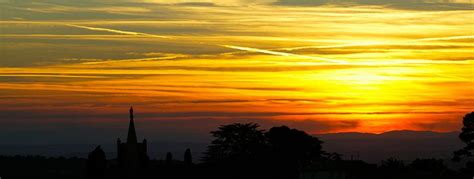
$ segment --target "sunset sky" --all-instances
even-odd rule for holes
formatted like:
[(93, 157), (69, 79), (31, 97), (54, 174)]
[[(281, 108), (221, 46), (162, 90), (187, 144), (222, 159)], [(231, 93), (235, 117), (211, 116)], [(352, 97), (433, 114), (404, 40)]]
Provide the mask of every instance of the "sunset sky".
[(57, 0), (31, 1), (0, 0), (0, 139), (7, 143), (19, 140), (35, 143), (48, 142), (62, 142), (67, 139), (88, 140), (95, 135), (101, 135), (105, 140), (114, 141), (118, 134), (125, 135), (128, 119), (128, 109), (132, 104), (135, 108), (139, 136), (160, 140), (178, 140), (200, 138), (219, 125), (235, 122), (257, 122), (266, 127), (285, 124), (311, 133), (358, 132), (379, 133), (392, 130), (427, 130), (443, 132), (460, 130), (463, 115), (474, 110), (474, 1), (470, 0), (288, 0), (92, 0)]

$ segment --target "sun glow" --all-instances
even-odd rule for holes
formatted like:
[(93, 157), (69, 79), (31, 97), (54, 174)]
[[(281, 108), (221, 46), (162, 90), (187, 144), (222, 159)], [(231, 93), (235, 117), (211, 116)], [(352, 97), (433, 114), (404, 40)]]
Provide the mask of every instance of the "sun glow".
[[(402, 129), (448, 131), (458, 129), (460, 124), (455, 120), (474, 107), (473, 53), (474, 27), (471, 10), (439, 11), (404, 10), (378, 6), (338, 7), (334, 6), (303, 7), (262, 5), (240, 6), (196, 6), (148, 5), (141, 7), (93, 7), (81, 9), (71, 7), (47, 8), (42, 6), (25, 10), (24, 14), (34, 18), (20, 20), (15, 16), (1, 21), (0, 99), (5, 111), (34, 111), (55, 109), (54, 114), (95, 109), (105, 114), (115, 114), (122, 106), (137, 105), (147, 114), (146, 120), (171, 120), (266, 121), (288, 123), (310, 121), (315, 122), (309, 132), (340, 132), (344, 131), (377, 132)], [(79, 19), (82, 14), (108, 12), (92, 20)], [(69, 15), (76, 13), (80, 15), (59, 17), (57, 13)]]

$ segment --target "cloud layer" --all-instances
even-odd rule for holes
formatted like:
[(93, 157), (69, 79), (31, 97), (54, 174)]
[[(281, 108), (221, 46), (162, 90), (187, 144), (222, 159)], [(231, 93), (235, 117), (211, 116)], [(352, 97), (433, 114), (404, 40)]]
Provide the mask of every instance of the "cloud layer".
[[(7, 138), (23, 130), (23, 140), (30, 136), (36, 136), (32, 141), (40, 142), (50, 138), (53, 143), (66, 139), (106, 131), (103, 140), (122, 134), (127, 122), (126, 109), (133, 104), (137, 110), (137, 124), (146, 135), (159, 140), (168, 137), (178, 140), (188, 138), (207, 139), (209, 131), (222, 124), (236, 122), (258, 122), (265, 126), (288, 125), (314, 133), (357, 131), (362, 132), (381, 132), (400, 129), (446, 131), (459, 130), (461, 116), (473, 109), (473, 57), (472, 10), (464, 7), (466, 2), (419, 2), (412, 5), (407, 1), (353, 1), (350, 5), (337, 1), (312, 1), (312, 6), (305, 1), (263, 1), (259, 2), (239, 1), (216, 2), (210, 1), (67, 1), (50, 0), (41, 2), (15, 1), (1, 1), (0, 70), (0, 137)], [(64, 133), (64, 137), (53, 135), (58, 132)], [(419, 4), (431, 4), (423, 8)]]

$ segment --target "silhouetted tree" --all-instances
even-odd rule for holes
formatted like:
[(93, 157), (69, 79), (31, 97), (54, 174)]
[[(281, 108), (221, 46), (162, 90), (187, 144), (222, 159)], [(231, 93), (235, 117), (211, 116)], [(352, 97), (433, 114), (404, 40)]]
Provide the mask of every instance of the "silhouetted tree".
[(264, 135), (264, 131), (259, 129), (259, 125), (254, 123), (248, 123), (244, 124), (236, 123), (234, 124), (219, 126), (219, 130), (210, 132), (215, 138), (204, 154), (203, 160), (206, 165), (213, 167), (211, 175), (214, 175), (206, 178), (216, 178), (245, 179), (261, 179), (266, 172), (262, 172), (262, 168), (265, 167), (263, 155), (267, 146), (267, 141)]
[(439, 159), (434, 159), (434, 158), (432, 159), (417, 159), (412, 162), (409, 166), (412, 169), (416, 171), (423, 171), (436, 172), (440, 172), (448, 168), (443, 164), (443, 160)]
[(186, 166), (191, 166), (192, 164), (192, 156), (191, 151), (188, 147), (188, 150), (187, 148), (184, 154), (184, 162)]
[(307, 134), (306, 132), (295, 129), (291, 129), (286, 126), (282, 126), (280, 127), (273, 127), (265, 134), (273, 150), (277, 151), (281, 155), (288, 158), (293, 160), (303, 165), (308, 164), (317, 159), (320, 158), (323, 153), (321, 144), (324, 143), (317, 138)]
[(166, 156), (166, 163), (167, 165), (171, 165), (173, 162), (173, 157), (171, 153), (169, 151)]
[(396, 158), (391, 157), (386, 160), (382, 160), (379, 168), (381, 173), (382, 173), (382, 178), (389, 179), (402, 178), (406, 178), (405, 173), (405, 165), (403, 161), (395, 159)]
[(391, 157), (391, 158), (386, 159), (388, 160), (383, 160), (381, 163), (381, 164), (380, 168), (384, 169), (395, 170), (403, 169), (405, 166), (404, 162), (400, 160), (394, 159), (396, 158)]
[(453, 160), (455, 161), (459, 161), (464, 155), (468, 158), (473, 157), (474, 145), (474, 111), (470, 113), (466, 114), (463, 119), (463, 126), (462, 131), (459, 136), (462, 142), (463, 142), (467, 145), (465, 147), (459, 150), (454, 152), (454, 156)]
[(87, 175), (89, 179), (101, 179), (105, 178), (105, 171), (107, 166), (107, 162), (106, 157), (104, 152), (101, 148), (101, 146), (97, 146), (88, 156), (87, 163)]
[(474, 112), (472, 112), (467, 114), (463, 117), (463, 124), (462, 131), (459, 136), (462, 142), (463, 142), (467, 145), (463, 147), (463, 148), (459, 150), (454, 152), (454, 154), (453, 161), (457, 161), (458, 162), (463, 158), (468, 159), (465, 167), (460, 170), (462, 175), (465, 177), (470, 177), (474, 175), (474, 163), (473, 161), (469, 161), (474, 155)]
[(259, 125), (254, 123), (248, 123), (244, 124), (236, 123), (234, 124), (219, 126), (219, 130), (210, 132), (215, 139), (211, 143), (207, 150), (204, 154), (203, 161), (207, 163), (226, 162), (236, 160), (243, 160), (247, 159), (256, 158), (265, 146), (266, 144), (266, 140), (263, 131), (258, 129)]
[(321, 158), (323, 153), (321, 144), (323, 143), (317, 138), (307, 134), (306, 132), (295, 129), (291, 129), (286, 126), (282, 126), (280, 127), (274, 127), (269, 130), (265, 135), (268, 139), (269, 144), (271, 149), (271, 156), (270, 160), (272, 160), (271, 164), (273, 164), (274, 168), (278, 168), (279, 176), (286, 176), (286, 178), (296, 178), (302, 168)]

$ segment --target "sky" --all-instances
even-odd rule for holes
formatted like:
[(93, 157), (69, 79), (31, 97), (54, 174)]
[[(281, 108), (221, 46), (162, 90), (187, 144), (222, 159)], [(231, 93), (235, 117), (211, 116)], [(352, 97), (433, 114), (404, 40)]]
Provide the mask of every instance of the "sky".
[(460, 130), (463, 115), (474, 109), (474, 47), (474, 1), (470, 0), (264, 0), (225, 0), (221, 1), (177, 0), (46, 0), (42, 1), (0, 0), (0, 140), (4, 143), (54, 143), (108, 141), (125, 136), (128, 122), (128, 107), (134, 106), (139, 137), (170, 141), (207, 139), (208, 132), (223, 124), (238, 122), (257, 122), (265, 128), (273, 126), (286, 125), (313, 133), (357, 132), (378, 133), (394, 130), (425, 130), (443, 132)]

